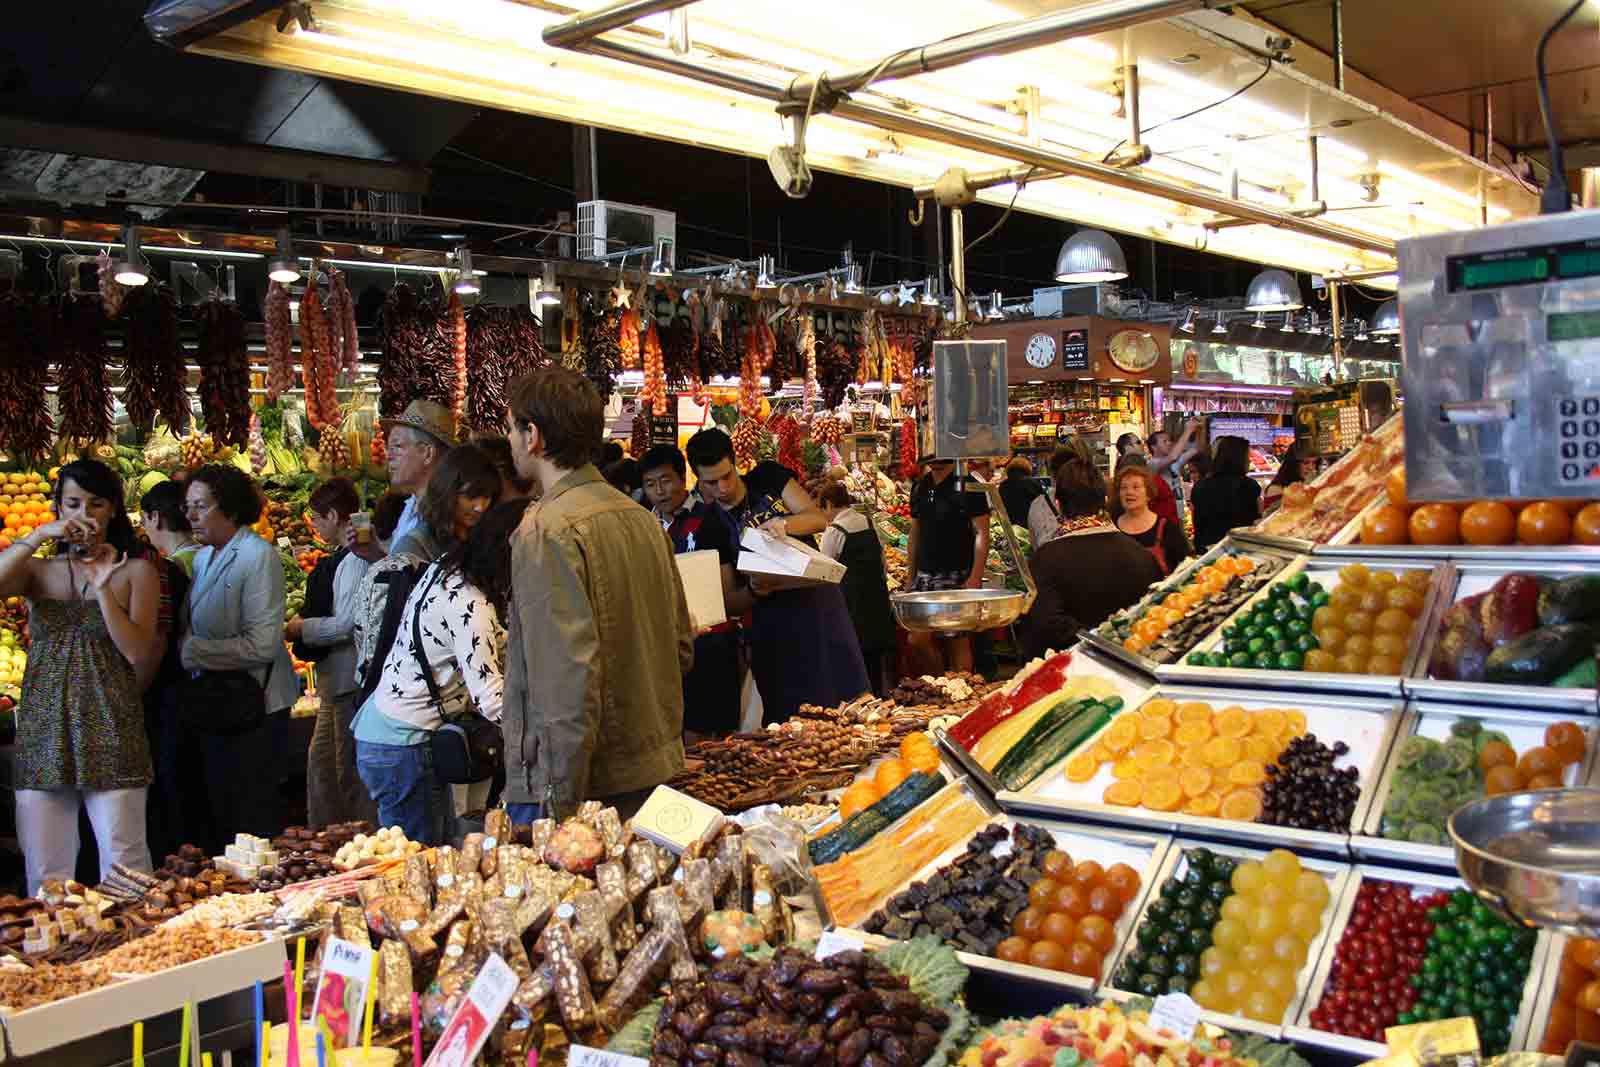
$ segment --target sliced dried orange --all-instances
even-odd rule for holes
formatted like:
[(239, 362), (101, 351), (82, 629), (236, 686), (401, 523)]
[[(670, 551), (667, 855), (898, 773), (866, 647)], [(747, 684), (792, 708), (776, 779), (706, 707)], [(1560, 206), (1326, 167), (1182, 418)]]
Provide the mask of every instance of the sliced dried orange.
[(1213, 776), (1209, 770), (1201, 768), (1185, 768), (1180, 771), (1179, 778), (1180, 785), (1185, 796), (1192, 799), (1207, 792), (1212, 784)]
[(1174, 742), (1181, 746), (1196, 746), (1202, 744), (1211, 738), (1213, 734), (1212, 728), (1209, 721), (1181, 721), (1172, 735)]
[(1114, 762), (1112, 769), (1113, 777), (1118, 780), (1136, 780), (1142, 773), (1133, 759), (1128, 758)]
[(1167, 765), (1156, 765), (1147, 769), (1138, 777), (1148, 790), (1152, 783), (1161, 782), (1167, 782), (1178, 783), (1180, 779), (1180, 771), (1175, 767)]
[(1181, 789), (1176, 781), (1164, 779), (1156, 782), (1146, 782), (1143, 787), (1142, 802), (1145, 807), (1153, 810), (1166, 812), (1176, 810), (1183, 799)]
[(1275, 737), (1282, 733), (1285, 721), (1285, 716), (1282, 710), (1271, 708), (1258, 710), (1252, 718), (1252, 734), (1268, 737)]
[(1239, 705), (1230, 705), (1217, 713), (1213, 721), (1215, 732), (1222, 737), (1233, 738), (1242, 738), (1251, 732), (1252, 715)]
[(1138, 723), (1133, 715), (1122, 715), (1113, 721), (1102, 737), (1102, 743), (1112, 752), (1118, 754), (1124, 753), (1138, 741)]
[(1067, 762), (1065, 769), (1065, 777), (1070, 782), (1079, 783), (1089, 781), (1099, 772), (1099, 761), (1086, 752), (1073, 755)]
[(1307, 731), (1308, 722), (1305, 713), (1297, 709), (1284, 709), (1285, 720), (1284, 733), (1292, 737), (1303, 736)]
[(1139, 710), (1140, 715), (1145, 717), (1170, 719), (1177, 708), (1176, 702), (1167, 698), (1155, 698), (1146, 702)]
[(1275, 762), (1277, 757), (1286, 744), (1281, 737), (1266, 737), (1259, 735), (1253, 734), (1243, 739), (1242, 744), (1245, 757), (1265, 763)]
[(1209, 793), (1204, 793), (1188, 800), (1182, 809), (1187, 814), (1205, 817), (1217, 816), (1220, 808), (1220, 802), (1216, 795)]
[(1266, 778), (1262, 763), (1253, 759), (1241, 759), (1232, 765), (1227, 771), (1227, 779), (1230, 784), (1238, 786), (1249, 787), (1260, 785)]
[(1206, 759), (1203, 745), (1180, 748), (1176, 763), (1181, 768), (1191, 768), (1210, 769), (1210, 765)]
[(1170, 720), (1159, 718), (1141, 718), (1139, 730), (1141, 738), (1145, 740), (1155, 740), (1165, 738), (1172, 732), (1172, 726)]
[(1136, 807), (1140, 804), (1143, 794), (1142, 786), (1137, 781), (1124, 780), (1114, 782), (1105, 788), (1102, 800), (1109, 805)]
[(1230, 793), (1222, 800), (1219, 811), (1222, 818), (1238, 821), (1253, 821), (1260, 815), (1262, 808), (1259, 796), (1254, 789), (1241, 789)]
[(1209, 723), (1213, 713), (1213, 709), (1209, 704), (1202, 702), (1186, 702), (1178, 706), (1175, 717), (1180, 722), (1203, 721)]
[(1207, 764), (1214, 769), (1222, 769), (1230, 766), (1240, 758), (1241, 744), (1237, 739), (1229, 737), (1216, 737), (1205, 743), (1202, 749)]
[(1160, 765), (1172, 765), (1176, 752), (1176, 747), (1171, 741), (1164, 739), (1154, 739), (1143, 742), (1134, 749), (1132, 758), (1136, 765), (1144, 769)]

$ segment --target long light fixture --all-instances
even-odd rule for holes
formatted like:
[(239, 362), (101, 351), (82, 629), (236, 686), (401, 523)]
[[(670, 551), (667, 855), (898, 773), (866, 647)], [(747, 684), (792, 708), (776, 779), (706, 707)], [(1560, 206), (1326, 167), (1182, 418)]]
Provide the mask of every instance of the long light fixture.
[(1399, 334), (1401, 329), (1397, 299), (1391, 298), (1383, 303), (1378, 309), (1373, 318), (1369, 331), (1371, 335), (1378, 337), (1387, 337)]
[(1305, 305), (1296, 279), (1287, 272), (1279, 269), (1267, 269), (1257, 274), (1249, 284), (1245, 298), (1245, 309), (1253, 311), (1292, 311), (1302, 309)]
[(456, 250), (457, 276), (453, 284), (453, 291), (461, 295), (478, 295), (481, 291), (481, 286), (472, 264), (471, 253), (466, 245), (459, 245)]
[[(141, 245), (141, 253), (163, 253), (207, 258), (240, 259), (258, 260), (265, 257), (260, 253), (190, 247), (146, 246)], [(115, 243), (77, 239), (46, 237), (22, 234), (0, 234), (0, 242), (40, 244), (103, 250), (119, 246)]]
[(123, 243), (124, 249), (122, 257), (113, 264), (113, 276), (115, 281), (126, 286), (135, 287), (144, 285), (150, 280), (148, 264), (141, 252), (137, 225), (129, 224), (123, 228)]
[(288, 228), (280, 228), (276, 236), (276, 256), (269, 264), (268, 275), (270, 280), (287, 285), (299, 280), (301, 276), (298, 260), (294, 257), (292, 233)]
[(1126, 258), (1120, 246), (1114, 238), (1102, 230), (1081, 230), (1064, 242), (1058, 256), (1055, 275), (1057, 281), (1085, 283), (1114, 281), (1128, 277)]
[(536, 297), (536, 302), (542, 306), (553, 306), (560, 305), (563, 301), (562, 295), (556, 280), (554, 266), (547, 262), (543, 269), (541, 281)]

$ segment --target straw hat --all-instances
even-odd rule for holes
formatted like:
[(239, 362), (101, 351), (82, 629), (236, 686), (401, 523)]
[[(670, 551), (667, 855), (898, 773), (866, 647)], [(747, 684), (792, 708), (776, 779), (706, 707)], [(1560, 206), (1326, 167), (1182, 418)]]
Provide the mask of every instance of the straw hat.
[(446, 448), (455, 442), (456, 435), (453, 415), (447, 407), (433, 401), (419, 398), (411, 402), (400, 416), (380, 420), (386, 430), (399, 426), (409, 427), (433, 438)]

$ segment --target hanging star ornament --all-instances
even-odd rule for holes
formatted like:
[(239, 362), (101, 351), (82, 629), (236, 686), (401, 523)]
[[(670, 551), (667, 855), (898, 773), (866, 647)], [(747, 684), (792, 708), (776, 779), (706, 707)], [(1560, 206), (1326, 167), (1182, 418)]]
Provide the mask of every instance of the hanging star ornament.
[(631, 306), (633, 294), (623, 283), (619, 282), (616, 286), (610, 289), (609, 293), (611, 305), (617, 308), (627, 308)]
[(897, 304), (902, 307), (910, 305), (916, 302), (916, 291), (910, 286), (900, 283), (896, 296)]

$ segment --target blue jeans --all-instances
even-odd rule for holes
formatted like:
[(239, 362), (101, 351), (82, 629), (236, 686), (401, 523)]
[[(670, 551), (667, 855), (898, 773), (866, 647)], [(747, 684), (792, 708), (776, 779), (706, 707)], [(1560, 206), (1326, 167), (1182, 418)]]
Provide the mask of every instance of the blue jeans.
[(542, 817), (542, 804), (534, 803), (507, 803), (505, 807), (513, 825), (529, 825)]
[(392, 745), (356, 740), (356, 763), (358, 774), (378, 807), (381, 826), (400, 826), (409, 839), (430, 847), (441, 842), (441, 825), (446, 809), (437, 793), (438, 787), (433, 770), (430, 745), (426, 743), (410, 746)]

